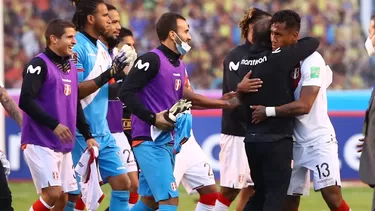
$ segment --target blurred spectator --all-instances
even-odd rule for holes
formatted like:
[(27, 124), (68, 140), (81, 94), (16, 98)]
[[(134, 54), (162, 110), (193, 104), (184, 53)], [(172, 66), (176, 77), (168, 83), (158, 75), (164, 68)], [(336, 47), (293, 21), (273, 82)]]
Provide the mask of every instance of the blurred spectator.
[[(334, 73), (334, 78), (330, 89), (361, 89), (371, 87), (375, 78), (375, 74), (371, 69), (375, 64), (375, 58), (369, 60), (364, 51), (364, 44), (365, 38), (361, 30), (359, 19), (359, 0), (235, 0), (116, 0), (107, 0), (120, 10), (122, 25), (131, 29), (138, 42), (136, 47), (139, 55), (157, 46), (158, 42), (155, 30), (155, 22), (160, 15), (168, 10), (180, 13), (186, 17), (190, 25), (192, 39), (191, 44), (193, 48), (184, 58), (194, 89), (220, 89), (222, 85), (222, 63), (225, 56), (234, 46), (241, 43), (239, 30), (237, 25), (247, 7), (257, 7), (273, 13), (281, 9), (294, 9), (301, 15), (302, 21), (300, 36), (314, 36), (319, 38), (321, 42), (319, 50)], [(19, 88), (22, 80), (22, 69), (26, 62), (44, 47), (45, 43), (43, 33), (47, 22), (55, 18), (71, 19), (75, 9), (70, 4), (68, 0), (4, 0), (4, 11), (5, 79), (7, 88)]]

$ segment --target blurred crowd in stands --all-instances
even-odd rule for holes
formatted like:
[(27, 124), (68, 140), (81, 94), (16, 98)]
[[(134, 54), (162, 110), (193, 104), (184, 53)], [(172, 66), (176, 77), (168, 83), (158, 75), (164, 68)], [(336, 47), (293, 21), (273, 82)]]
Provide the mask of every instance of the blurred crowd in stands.
[[(257, 7), (272, 13), (282, 9), (293, 9), (301, 15), (302, 20), (300, 37), (309, 36), (319, 37), (321, 42), (319, 50), (334, 73), (334, 80), (330, 89), (363, 89), (371, 87), (375, 79), (375, 59), (369, 59), (364, 49), (364, 44), (366, 36), (360, 25), (359, 18), (359, 0), (222, 0), (106, 0), (118, 8), (121, 15), (121, 24), (133, 31), (136, 41), (136, 49), (139, 55), (159, 45), (155, 30), (155, 22), (162, 13), (169, 11), (181, 13), (187, 19), (190, 26), (192, 39), (191, 43), (192, 49), (184, 58), (192, 84), (195, 89), (221, 89), (222, 83), (222, 65), (225, 55), (235, 46), (242, 43), (238, 24), (247, 7)], [(19, 88), (22, 81), (22, 72), (25, 64), (45, 47), (45, 42), (43, 34), (48, 21), (58, 17), (70, 20), (75, 9), (68, 0), (4, 0), (4, 40), (5, 84), (7, 88)]]

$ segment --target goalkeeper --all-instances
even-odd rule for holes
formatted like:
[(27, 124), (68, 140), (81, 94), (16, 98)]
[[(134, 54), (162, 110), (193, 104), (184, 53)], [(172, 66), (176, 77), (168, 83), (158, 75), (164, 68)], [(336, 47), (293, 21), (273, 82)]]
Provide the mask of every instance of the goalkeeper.
[[(190, 107), (189, 102), (183, 101), (178, 102), (180, 99), (185, 98), (193, 102), (193, 106), (205, 107), (226, 108), (232, 105), (229, 101), (214, 99), (208, 99), (200, 95), (195, 94), (184, 88), (185, 72), (185, 65), (179, 58), (190, 50), (189, 42), (191, 38), (189, 32), (189, 27), (184, 17), (175, 13), (165, 13), (158, 20), (156, 26), (157, 35), (161, 43), (159, 47), (144, 54), (137, 59), (122, 85), (119, 96), (122, 101), (132, 113), (132, 143), (135, 156), (140, 168), (139, 185), (138, 193), (141, 195), (141, 199), (137, 203), (132, 209), (133, 211), (144, 210), (154, 210), (158, 208), (161, 211), (173, 211), (177, 210), (178, 202), (178, 191), (173, 173), (175, 156), (174, 150), (178, 151), (178, 147), (173, 147), (174, 141), (171, 137), (176, 137), (173, 132), (166, 136), (158, 136), (155, 140), (152, 139), (151, 128), (156, 128), (163, 131), (172, 131), (176, 124), (167, 119), (174, 119), (175, 111), (182, 112)], [(172, 107), (171, 112), (166, 111)], [(177, 105), (173, 106), (177, 101)]]

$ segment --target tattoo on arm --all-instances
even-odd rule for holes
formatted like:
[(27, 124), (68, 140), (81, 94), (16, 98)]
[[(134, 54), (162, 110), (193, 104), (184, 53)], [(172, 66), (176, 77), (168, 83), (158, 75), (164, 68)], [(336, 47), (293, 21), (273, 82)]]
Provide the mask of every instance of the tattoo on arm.
[(22, 115), (17, 105), (9, 96), (5, 89), (1, 87), (0, 90), (0, 102), (6, 111), (7, 111), (11, 118), (13, 118), (17, 123), (20, 127), (22, 124)]

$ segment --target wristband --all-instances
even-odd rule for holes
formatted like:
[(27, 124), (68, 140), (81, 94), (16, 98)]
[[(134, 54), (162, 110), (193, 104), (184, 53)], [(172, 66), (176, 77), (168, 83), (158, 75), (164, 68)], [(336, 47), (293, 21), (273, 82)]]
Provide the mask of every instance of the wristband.
[(267, 117), (271, 117), (276, 116), (276, 112), (275, 107), (267, 107), (266, 106), (265, 111)]

